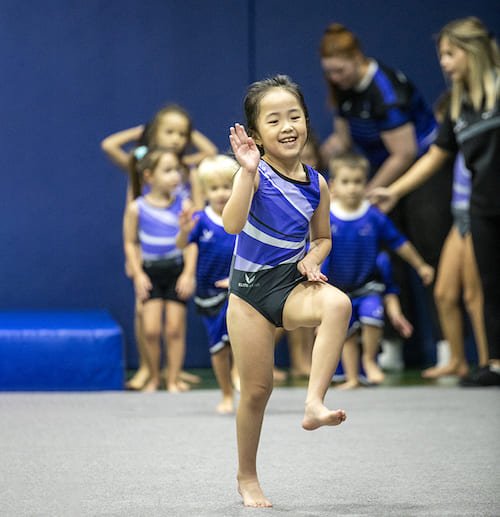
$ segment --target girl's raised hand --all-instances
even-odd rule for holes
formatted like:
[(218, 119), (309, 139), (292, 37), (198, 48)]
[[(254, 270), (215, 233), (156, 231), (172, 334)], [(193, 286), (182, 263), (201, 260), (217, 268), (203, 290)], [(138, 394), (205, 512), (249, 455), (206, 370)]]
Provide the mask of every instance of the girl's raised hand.
[(196, 211), (193, 206), (183, 206), (183, 207), (179, 215), (179, 227), (182, 232), (189, 234), (193, 229), (199, 219), (199, 215), (194, 215)]
[(236, 122), (235, 126), (230, 128), (230, 135), (229, 137), (232, 149), (237, 160), (243, 169), (253, 173), (256, 172), (260, 159), (260, 151), (252, 138), (248, 136), (244, 127)]

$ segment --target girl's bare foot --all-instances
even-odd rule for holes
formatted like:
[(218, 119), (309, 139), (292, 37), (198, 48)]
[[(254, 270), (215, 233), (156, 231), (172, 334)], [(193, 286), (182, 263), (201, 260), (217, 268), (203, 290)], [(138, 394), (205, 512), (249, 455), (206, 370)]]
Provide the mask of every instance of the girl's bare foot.
[(143, 389), (145, 385), (149, 378), (149, 370), (145, 367), (140, 367), (131, 378), (126, 383), (126, 388), (130, 390), (139, 390)]
[(374, 384), (379, 384), (383, 382), (385, 378), (385, 375), (375, 362), (376, 361), (362, 359), (363, 368), (366, 374), (367, 379), (369, 383)]
[(217, 405), (216, 409), (217, 413), (222, 414), (220, 415), (230, 414), (234, 413), (234, 409), (233, 398), (231, 397), (223, 397), (223, 400)]
[(428, 368), (422, 371), (421, 376), (427, 379), (436, 379), (445, 376), (450, 376), (450, 375), (462, 377), (468, 374), (469, 370), (467, 363), (461, 363), (457, 366), (450, 364), (442, 366), (436, 366)]
[[(185, 382), (186, 383), (193, 384), (197, 384), (201, 383), (201, 377), (197, 375), (181, 370), (179, 374), (179, 379)], [(167, 370), (165, 367), (162, 371), (162, 377), (165, 381), (165, 382), (168, 386), (168, 375)]]
[(150, 379), (149, 381), (145, 383), (141, 390), (141, 391), (146, 393), (150, 393), (158, 391), (160, 387), (160, 383), (158, 379)]
[(310, 374), (310, 369), (301, 368), (299, 369), (292, 369), (290, 370), (290, 374), (291, 378), (296, 379), (308, 379)]
[(347, 390), (359, 388), (361, 386), (360, 382), (356, 380), (351, 380), (353, 381), (347, 381), (336, 386), (335, 389), (342, 390)]
[(190, 385), (181, 380), (176, 381), (178, 382), (172, 383), (168, 383), (167, 386), (167, 391), (171, 393), (176, 393), (185, 392), (190, 390)]
[(191, 384), (200, 384), (202, 380), (200, 376), (182, 370), (179, 375), (179, 378), (184, 381)]
[(306, 430), (314, 430), (322, 426), (333, 426), (341, 424), (342, 422), (346, 420), (346, 415), (345, 411), (340, 409), (332, 411), (327, 408), (322, 404), (306, 404), (305, 414), (302, 423), (302, 427)]
[(265, 497), (262, 491), (259, 483), (257, 479), (251, 479), (246, 481), (238, 480), (238, 491), (242, 498), (244, 506), (251, 507), (272, 507), (272, 503)]
[(273, 370), (273, 381), (277, 383), (281, 383), (286, 381), (287, 377), (287, 375), (285, 371), (275, 368)]

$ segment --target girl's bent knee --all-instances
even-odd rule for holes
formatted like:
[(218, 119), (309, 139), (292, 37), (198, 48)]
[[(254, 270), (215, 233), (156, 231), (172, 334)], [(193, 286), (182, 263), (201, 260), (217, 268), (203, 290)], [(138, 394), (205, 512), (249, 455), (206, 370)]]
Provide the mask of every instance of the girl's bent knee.
[(348, 318), (351, 316), (352, 308), (352, 304), (350, 298), (344, 293), (342, 291), (336, 290), (327, 298), (329, 298), (326, 309), (333, 314), (344, 317)]

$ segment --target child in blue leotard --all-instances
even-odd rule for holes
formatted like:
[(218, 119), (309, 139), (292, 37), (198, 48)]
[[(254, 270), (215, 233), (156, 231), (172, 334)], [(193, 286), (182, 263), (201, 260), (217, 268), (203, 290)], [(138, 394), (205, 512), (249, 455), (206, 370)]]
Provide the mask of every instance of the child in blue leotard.
[[(299, 327), (318, 327), (313, 353), (302, 428), (312, 430), (325, 425), (339, 425), (347, 418), (344, 410), (328, 410), (324, 404), (324, 398), (338, 363), (351, 311), (350, 301), (346, 295), (328, 283), (319, 268), (331, 248), (328, 211), (329, 196), (327, 183), (316, 170), (301, 163), (301, 153), (307, 139), (308, 129), (308, 113), (301, 90), (285, 76), (277, 76), (251, 85), (244, 101), (248, 131), (239, 123), (230, 129), (231, 146), (241, 167), (235, 176), (232, 194), (223, 212), (224, 227), (229, 233), (238, 234), (231, 271), (229, 304), (227, 318), (229, 335), (241, 381), (241, 394), (237, 412), (238, 462), (238, 487), (245, 506), (262, 507), (272, 506), (260, 487), (256, 466), (256, 456), (265, 408), (273, 386), (274, 340), (276, 327), (283, 326), (287, 331)], [(305, 250), (310, 231), (310, 246)]]
[(152, 149), (139, 161), (144, 181), (150, 190), (127, 205), (124, 227), (125, 254), (130, 267), (137, 299), (142, 305), (142, 325), (145, 353), (149, 376), (143, 391), (154, 391), (160, 388), (160, 364), (161, 350), (160, 345), (164, 318), (167, 350), (167, 389), (172, 392), (181, 391), (183, 385), (179, 383), (179, 375), (183, 364), (185, 349), (186, 319), (186, 294), (180, 291), (178, 280), (183, 270), (183, 260), (182, 251), (175, 246), (175, 239), (179, 229), (178, 217), (183, 207), (183, 198), (175, 193), (181, 181), (180, 162), (176, 152), (162, 149)]
[(227, 233), (224, 229), (222, 221), (222, 212), (231, 193), (233, 177), (239, 166), (232, 158), (222, 155), (207, 158), (200, 163), (198, 170), (199, 180), (208, 203), (204, 210), (191, 217), (190, 210), (183, 213), (180, 220), (181, 230), (177, 237), (177, 246), (184, 249), (186, 283), (190, 285), (191, 292), (195, 291), (194, 301), (203, 321), (208, 337), (212, 365), (217, 381), (222, 392), (222, 400), (217, 407), (217, 412), (225, 414), (234, 412), (233, 390), (231, 375), (232, 358), (226, 321), (228, 290), (228, 280), (235, 241), (235, 236)]

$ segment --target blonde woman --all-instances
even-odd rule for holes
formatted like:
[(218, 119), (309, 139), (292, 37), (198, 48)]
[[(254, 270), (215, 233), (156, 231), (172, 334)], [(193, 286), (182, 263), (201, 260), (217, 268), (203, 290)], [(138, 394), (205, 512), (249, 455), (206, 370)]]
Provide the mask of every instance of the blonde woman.
[(492, 35), (481, 21), (474, 16), (449, 22), (438, 34), (437, 41), (441, 67), (451, 81), (451, 99), (449, 111), (442, 125), (436, 143), (402, 177), (387, 188), (375, 189), (371, 195), (372, 201), (377, 202), (382, 209), (389, 210), (402, 197), (424, 182), (440, 169), (445, 162), (461, 152), (472, 175), (472, 185), (470, 207), (472, 241), (482, 284), (484, 300), (484, 318), (489, 349), (489, 364), (465, 381), (464, 385), (481, 386), (500, 385), (500, 202), (498, 196), (500, 189), (500, 116), (499, 107), (500, 85), (500, 56), (497, 44)]

